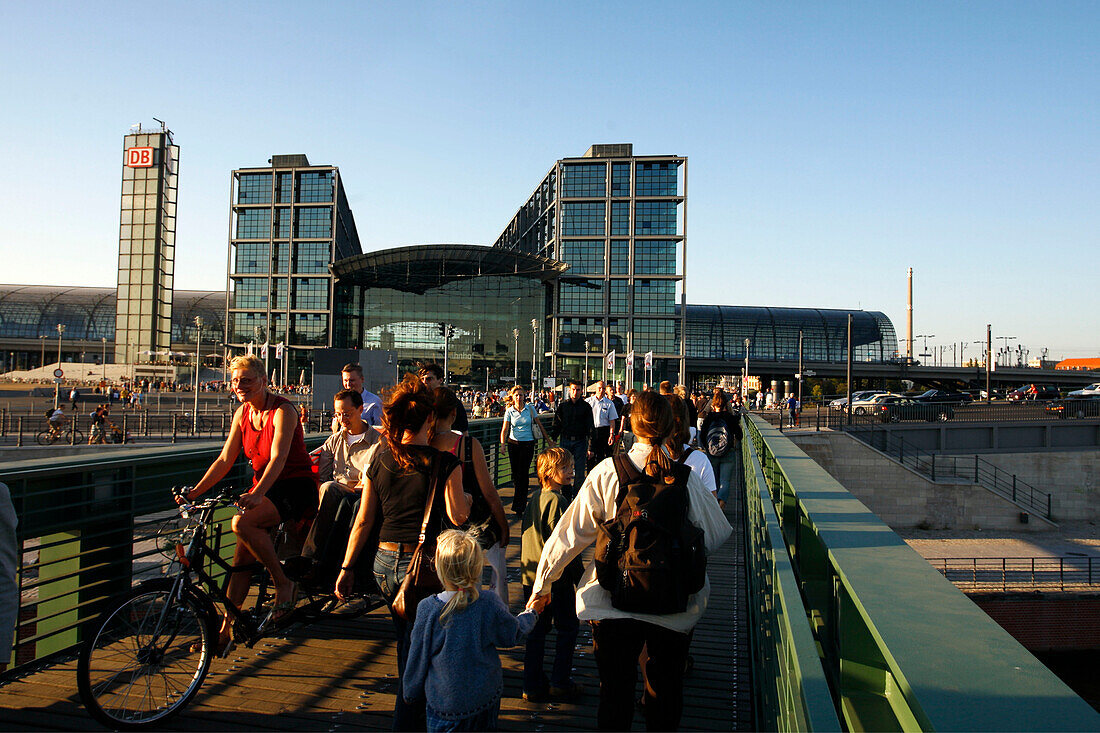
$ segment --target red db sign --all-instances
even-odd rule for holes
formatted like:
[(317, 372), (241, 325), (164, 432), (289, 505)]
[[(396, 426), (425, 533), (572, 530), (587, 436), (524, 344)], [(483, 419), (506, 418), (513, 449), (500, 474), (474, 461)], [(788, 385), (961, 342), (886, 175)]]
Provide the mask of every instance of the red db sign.
[(131, 168), (148, 167), (153, 167), (153, 154), (154, 148), (150, 147), (134, 147), (126, 150), (126, 166)]

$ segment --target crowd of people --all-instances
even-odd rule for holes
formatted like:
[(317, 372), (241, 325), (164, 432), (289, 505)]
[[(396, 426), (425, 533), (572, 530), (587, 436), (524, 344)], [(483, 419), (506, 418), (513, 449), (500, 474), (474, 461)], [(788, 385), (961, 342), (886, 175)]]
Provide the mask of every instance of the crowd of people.
[[(330, 589), (350, 607), (375, 593), (388, 604), (397, 642), (397, 689), (393, 722), (394, 730), (495, 730), (503, 687), (498, 649), (525, 643), (522, 698), (532, 703), (574, 699), (583, 692), (571, 672), (580, 621), (590, 623), (600, 680), (598, 722), (600, 729), (628, 730), (635, 710), (634, 686), (640, 664), (645, 686), (640, 704), (648, 730), (676, 730), (682, 713), (684, 680), (691, 668), (691, 631), (706, 609), (709, 591), (704, 562), (732, 532), (722, 510), (739, 472), (739, 404), (717, 389), (704, 401), (665, 381), (656, 389), (622, 391), (599, 381), (590, 396), (574, 381), (560, 400), (515, 386), (504, 393), (457, 393), (445, 387), (440, 366), (426, 363), (380, 397), (365, 389), (360, 365), (348, 363), (342, 371), (343, 389), (333, 396), (333, 433), (312, 457), (306, 450), (300, 417), (289, 402), (269, 389), (261, 360), (245, 355), (232, 361), (230, 386), (240, 403), (221, 454), (183, 500), (194, 500), (223, 479), (242, 451), (252, 464), (254, 484), (239, 500), (232, 527), (237, 536), (234, 566), (261, 563), (270, 573), (276, 596), (266, 623), (276, 624), (293, 609), (298, 584)], [(510, 461), (514, 484), (511, 508), (521, 532), (520, 572), (523, 610), (513, 615), (505, 554), (513, 530), (489, 468), (489, 449), (468, 433), (467, 404), (476, 418), (498, 402), (503, 419), (497, 450)], [(279, 523), (301, 544), (301, 555), (279, 562), (269, 531)], [(228, 584), (228, 598), (238, 606), (248, 592), (249, 573), (237, 572)], [(410, 580), (421, 582), (424, 557), (437, 587), (417, 598)], [(225, 615), (218, 642), (221, 653), (232, 647), (232, 621)], [(551, 627), (557, 631), (551, 672), (544, 670), (545, 644)], [(549, 430), (539, 421), (540, 402), (556, 410)], [(538, 487), (528, 491), (531, 466), (535, 466)], [(581, 561), (586, 549), (595, 545), (591, 560)], [(535, 457), (539, 437), (547, 448)]]

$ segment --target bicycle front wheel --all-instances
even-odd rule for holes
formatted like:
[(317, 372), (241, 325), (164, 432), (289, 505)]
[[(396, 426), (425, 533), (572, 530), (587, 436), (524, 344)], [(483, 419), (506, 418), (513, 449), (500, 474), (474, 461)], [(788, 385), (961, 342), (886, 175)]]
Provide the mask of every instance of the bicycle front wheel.
[(53, 433), (49, 430), (44, 430), (37, 433), (36, 438), (37, 443), (44, 446), (53, 444), (55, 437)]
[(79, 655), (77, 674), (78, 688), (85, 707), (94, 718), (111, 729), (137, 729), (156, 724), (176, 714), (189, 703), (201, 685), (209, 669), (216, 639), (215, 619), (211, 609), (189, 595), (173, 596), (171, 581), (156, 581), (138, 587), (120, 597), (95, 623), (90, 637), (84, 644)]
[[(71, 438), (77, 444), (83, 444), (85, 437), (84, 433), (80, 430), (75, 428), (72, 431), (73, 436)], [(68, 439), (70, 439), (70, 434), (65, 436)]]

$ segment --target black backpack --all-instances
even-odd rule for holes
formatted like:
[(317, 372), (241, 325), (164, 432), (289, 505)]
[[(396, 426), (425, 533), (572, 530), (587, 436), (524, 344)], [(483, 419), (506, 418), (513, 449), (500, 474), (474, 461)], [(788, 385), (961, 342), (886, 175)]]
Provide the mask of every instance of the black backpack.
[(674, 465), (672, 475), (660, 480), (639, 472), (626, 455), (620, 455), (613, 458), (619, 484), (616, 500), (617, 515), (600, 526), (595, 549), (596, 576), (600, 584), (610, 592), (612, 606), (627, 613), (670, 614), (686, 611), (689, 596), (699, 591), (705, 583), (706, 557), (703, 532), (688, 519), (688, 479), (691, 469), (679, 464)]

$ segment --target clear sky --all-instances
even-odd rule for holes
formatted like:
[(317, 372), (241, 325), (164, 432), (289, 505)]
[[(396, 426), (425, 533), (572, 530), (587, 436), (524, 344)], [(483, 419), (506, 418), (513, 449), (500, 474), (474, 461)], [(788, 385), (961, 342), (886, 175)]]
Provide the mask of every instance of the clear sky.
[(114, 286), (123, 135), (133, 123), (166, 120), (181, 148), (176, 285), (184, 289), (222, 289), (225, 283), (229, 171), (265, 163), (272, 154), (307, 153), (311, 162), (340, 165), (365, 250), (435, 242), (491, 243), (556, 159), (581, 154), (593, 143), (632, 142), (636, 153), (688, 155), (688, 302), (884, 310), (904, 337), (906, 268), (915, 268), (915, 329), (933, 344), (984, 339), (986, 322), (1037, 356), (1100, 356), (1100, 134), (1100, 2), (632, 2), (66, 3), (5, 1), (0, 4), (0, 253), (0, 283)]

